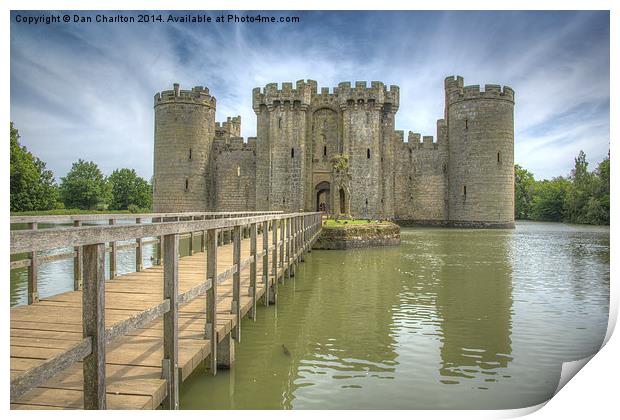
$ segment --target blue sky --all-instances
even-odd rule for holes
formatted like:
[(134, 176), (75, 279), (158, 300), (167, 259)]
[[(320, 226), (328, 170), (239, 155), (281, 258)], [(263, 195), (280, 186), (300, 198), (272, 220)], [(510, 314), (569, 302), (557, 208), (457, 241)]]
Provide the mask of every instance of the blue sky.
[[(224, 120), (227, 116), (242, 115), (242, 136), (255, 136), (257, 122), (251, 107), (251, 89), (268, 83), (313, 79), (330, 88), (342, 81), (377, 80), (401, 86), (400, 108), (396, 120), (397, 129), (435, 135), (435, 121), (443, 115), (443, 80), (447, 75), (463, 75), (466, 84), (494, 83), (511, 86), (516, 92), (515, 125), (515, 160), (539, 179), (568, 174), (580, 149), (585, 151), (592, 167), (607, 155), (609, 144), (609, 12), (290, 12), (301, 17), (301, 23), (277, 24), (72, 24), (26, 25), (15, 22), (15, 15), (41, 15), (36, 12), (11, 12), (11, 119), (20, 131), (22, 143), (47, 163), (58, 181), (78, 158), (95, 161), (107, 175), (116, 168), (131, 167), (148, 180), (152, 174), (153, 134), (153, 93), (170, 88), (177, 81), (183, 89), (196, 85), (208, 86), (217, 99), (217, 121)], [(94, 17), (98, 12), (77, 12)]]

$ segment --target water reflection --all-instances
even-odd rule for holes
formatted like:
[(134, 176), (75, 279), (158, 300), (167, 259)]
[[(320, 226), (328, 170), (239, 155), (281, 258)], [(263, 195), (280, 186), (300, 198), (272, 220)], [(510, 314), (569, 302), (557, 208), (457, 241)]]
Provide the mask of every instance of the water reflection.
[[(506, 368), (512, 359), (511, 354), (512, 274), (512, 264), (508, 257), (512, 231), (486, 231), (482, 236), (479, 232), (463, 231), (452, 233), (442, 241), (446, 262), (442, 267), (442, 280), (438, 289), (436, 301), (442, 337), (440, 374), (442, 384), (458, 384), (465, 379), (479, 379), (482, 374), (485, 382), (495, 382), (499, 380), (498, 370)], [(479, 389), (486, 389), (485, 385), (480, 385)]]

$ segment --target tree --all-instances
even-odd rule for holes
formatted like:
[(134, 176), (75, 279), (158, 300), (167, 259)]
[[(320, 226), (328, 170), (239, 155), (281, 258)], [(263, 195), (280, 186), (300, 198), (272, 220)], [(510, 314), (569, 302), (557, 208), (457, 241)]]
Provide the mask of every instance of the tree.
[(111, 189), (103, 174), (94, 162), (89, 162), (79, 159), (77, 162), (73, 163), (72, 168), (66, 176), (61, 178), (60, 191), (61, 196), (66, 208), (75, 208), (91, 210), (106, 210), (111, 200)]
[(332, 176), (338, 191), (342, 190), (345, 194), (346, 206), (345, 212), (350, 212), (350, 182), (352, 178), (349, 171), (349, 158), (347, 153), (333, 155), (331, 160), (332, 166)]
[(515, 191), (515, 219), (528, 219), (530, 215), (532, 201), (534, 193), (535, 181), (532, 173), (518, 165), (515, 165), (515, 181), (514, 185)]
[(46, 164), (37, 157), (28, 151), (26, 147), (19, 144), (19, 134), (11, 121), (10, 126), (10, 211), (23, 211), (46, 210), (52, 209), (57, 206), (59, 194), (52, 171), (46, 169)]
[(558, 177), (551, 180), (546, 180), (540, 181), (535, 184), (530, 216), (532, 220), (551, 221), (562, 221), (565, 217), (564, 208), (565, 210), (565, 202), (567, 191), (571, 186), (570, 181), (563, 177)]
[(575, 160), (575, 166), (571, 172), (570, 177), (572, 184), (568, 191), (566, 199), (566, 219), (571, 222), (578, 223), (589, 223), (586, 215), (589, 203), (594, 193), (597, 188), (598, 180), (595, 174), (588, 172), (588, 163), (584, 152), (580, 151), (578, 156)]
[(587, 212), (587, 216), (591, 223), (609, 225), (610, 219), (610, 160), (609, 153), (607, 158), (601, 162), (597, 168), (595, 173), (599, 180), (597, 192), (595, 192), (596, 200), (592, 200), (588, 205)]
[(113, 210), (126, 210), (132, 205), (141, 209), (151, 209), (152, 193), (151, 187), (147, 181), (137, 175), (134, 169), (122, 168), (124, 169), (118, 169), (112, 172), (108, 179), (111, 187), (112, 197), (110, 208)]

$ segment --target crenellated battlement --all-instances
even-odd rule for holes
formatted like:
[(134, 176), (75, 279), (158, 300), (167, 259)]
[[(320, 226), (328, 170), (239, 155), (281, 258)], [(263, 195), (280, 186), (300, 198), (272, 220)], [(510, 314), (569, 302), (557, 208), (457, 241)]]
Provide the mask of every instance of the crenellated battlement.
[(240, 127), (241, 125), (241, 116), (235, 117), (227, 117), (227, 121), (223, 122), (215, 122), (215, 137), (240, 137), (241, 133)]
[(290, 103), (291, 105), (298, 104), (303, 107), (309, 106), (313, 95), (316, 95), (317, 89), (317, 82), (313, 80), (299, 80), (293, 89), (293, 83), (289, 82), (282, 83), (282, 87), (278, 88), (278, 83), (269, 83), (263, 88), (258, 87), (253, 89), (253, 108), (257, 113), (261, 105), (266, 105), (269, 109), (281, 104)]
[(362, 103), (367, 104), (372, 102), (376, 105), (391, 104), (393, 112), (397, 111), (399, 104), (399, 86), (391, 85), (388, 89), (383, 82), (372, 81), (369, 87), (366, 81), (356, 81), (353, 86), (350, 82), (341, 82), (335, 88), (322, 87), (319, 91), (315, 80), (301, 80), (296, 82), (295, 89), (291, 82), (283, 82), (280, 89), (277, 83), (271, 83), (262, 88), (254, 88), (253, 93), (253, 108), (257, 113), (261, 105), (265, 105), (269, 108), (288, 103), (293, 104), (298, 103), (303, 107), (311, 104), (313, 100), (319, 103), (333, 102), (343, 108), (351, 105)]
[(181, 90), (179, 83), (173, 83), (173, 90), (167, 90), (154, 94), (154, 106), (169, 103), (185, 103), (201, 105), (216, 108), (216, 98), (210, 95), (208, 87), (196, 86), (189, 90)]
[(391, 85), (388, 89), (383, 82), (376, 81), (372, 81), (369, 88), (366, 81), (356, 81), (354, 85), (349, 82), (343, 82), (339, 83), (338, 87), (334, 89), (334, 95), (337, 96), (339, 104), (343, 109), (347, 106), (362, 103), (373, 103), (376, 105), (391, 104), (393, 112), (397, 112), (399, 105), (399, 87), (395, 85)]
[(460, 76), (451, 76), (445, 79), (444, 83), (446, 95), (446, 105), (466, 100), (485, 99), (491, 99), (504, 100), (514, 102), (514, 90), (508, 86), (504, 86), (493, 84), (486, 84), (483, 91), (480, 89), (480, 85), (464, 85), (464, 79)]
[[(400, 130), (395, 130), (395, 138), (397, 141), (397, 146), (405, 149), (414, 150), (418, 150), (422, 149), (427, 150), (438, 150), (440, 146), (439, 136), (436, 142), (433, 136), (423, 136), (419, 133), (409, 131), (407, 137), (407, 141), (404, 140), (404, 131)], [(438, 120), (438, 127), (441, 127), (442, 120)], [(439, 130), (437, 135), (440, 136)]]
[(219, 153), (226, 152), (233, 152), (240, 151), (238, 152), (255, 151), (256, 149), (256, 137), (248, 138), (248, 142), (244, 142), (243, 137), (237, 137), (218, 137), (214, 138), (213, 143), (213, 150)]

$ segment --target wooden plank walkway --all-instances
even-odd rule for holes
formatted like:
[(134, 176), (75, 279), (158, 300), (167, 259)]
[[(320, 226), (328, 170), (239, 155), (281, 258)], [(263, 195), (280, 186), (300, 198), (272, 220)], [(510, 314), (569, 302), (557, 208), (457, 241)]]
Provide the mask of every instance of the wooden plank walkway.
[[(163, 319), (159, 318), (147, 326), (111, 340), (106, 346), (106, 382), (107, 408), (112, 409), (156, 409), (167, 396), (166, 380), (162, 378), (163, 340)], [(10, 356), (11, 380), (67, 350), (83, 340), (82, 319), (82, 291), (71, 291), (44, 299), (34, 304), (12, 308), (10, 323)], [(106, 329), (163, 301), (163, 266), (159, 265), (145, 270), (122, 275), (105, 282), (105, 317)], [(182, 382), (195, 370), (209, 365), (201, 363), (211, 354), (210, 340), (205, 339), (206, 299), (204, 292), (201, 296), (180, 307), (178, 314), (179, 342), (179, 377)], [(25, 393), (11, 403), (11, 409), (83, 409), (83, 375), (82, 362), (77, 362), (40, 386)], [(219, 341), (225, 340), (239, 321), (231, 311), (233, 280), (231, 276), (217, 286), (217, 328)], [(187, 291), (205, 281), (207, 257), (203, 251), (179, 259), (179, 294)], [(241, 270), (241, 316), (251, 313), (253, 301), (250, 291), (250, 266)], [(233, 242), (217, 247), (218, 275), (233, 266)], [(293, 258), (279, 268), (277, 278), (272, 273), (272, 252), (269, 252), (269, 286), (284, 279), (285, 269), (294, 262)], [(241, 260), (250, 256), (250, 238), (241, 240)], [(265, 284), (257, 280), (257, 300), (265, 295)], [(263, 258), (256, 258), (256, 272), (261, 280)], [(262, 244), (262, 235), (258, 234), (257, 243)], [(271, 244), (271, 232), (267, 232)]]

